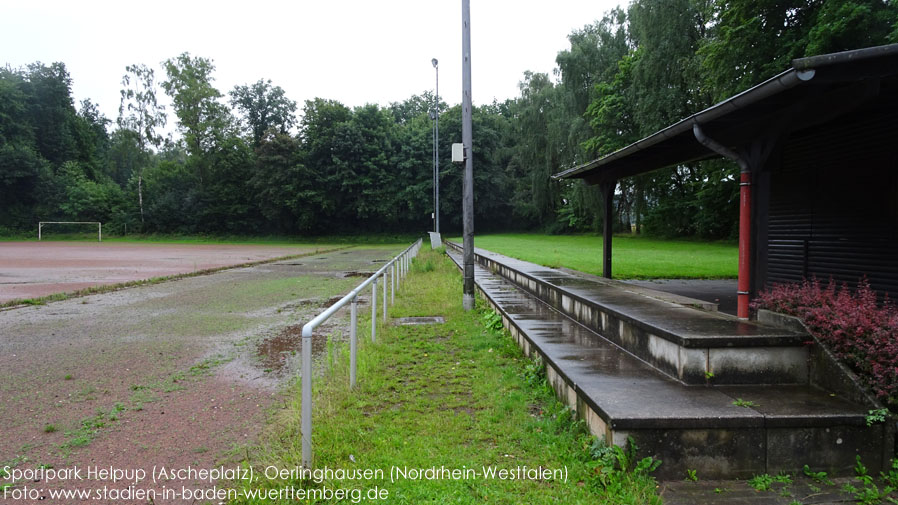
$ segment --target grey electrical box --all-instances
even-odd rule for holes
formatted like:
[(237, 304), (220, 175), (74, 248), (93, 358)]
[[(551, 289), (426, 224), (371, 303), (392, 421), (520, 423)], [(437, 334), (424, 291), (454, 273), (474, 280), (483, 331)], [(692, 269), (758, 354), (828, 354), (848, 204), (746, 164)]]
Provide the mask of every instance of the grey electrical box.
[(457, 163), (463, 163), (465, 160), (464, 145), (461, 143), (453, 143), (451, 150), (451, 156), (452, 162)]

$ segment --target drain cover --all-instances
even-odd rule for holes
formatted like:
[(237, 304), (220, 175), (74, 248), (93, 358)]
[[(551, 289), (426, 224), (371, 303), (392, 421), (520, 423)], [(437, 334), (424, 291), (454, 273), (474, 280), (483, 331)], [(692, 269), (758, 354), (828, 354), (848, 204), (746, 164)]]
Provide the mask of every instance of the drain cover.
[(396, 325), (415, 325), (438, 324), (442, 324), (446, 322), (442, 316), (428, 316), (426, 317), (411, 317), (397, 318), (394, 320)]

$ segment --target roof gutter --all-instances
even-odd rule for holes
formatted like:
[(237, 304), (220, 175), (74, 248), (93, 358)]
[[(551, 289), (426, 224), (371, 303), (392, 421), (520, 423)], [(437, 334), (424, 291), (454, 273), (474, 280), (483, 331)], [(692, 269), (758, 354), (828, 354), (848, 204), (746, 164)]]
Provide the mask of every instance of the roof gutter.
[(805, 70), (819, 68), (839, 64), (889, 56), (898, 55), (898, 43), (886, 45), (866, 48), (835, 53), (802, 58), (792, 60), (792, 65), (795, 70)]

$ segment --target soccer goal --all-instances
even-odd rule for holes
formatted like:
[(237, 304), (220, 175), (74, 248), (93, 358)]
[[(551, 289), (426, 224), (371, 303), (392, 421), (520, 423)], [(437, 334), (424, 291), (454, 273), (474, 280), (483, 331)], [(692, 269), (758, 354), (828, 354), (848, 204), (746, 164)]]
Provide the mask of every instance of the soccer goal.
[(96, 225), (98, 232), (98, 241), (101, 242), (102, 240), (102, 222), (61, 222), (55, 221), (53, 222), (39, 222), (38, 235), (39, 242), (42, 238), (43, 232), (44, 227), (48, 225), (59, 225), (59, 227), (65, 229), (70, 230), (73, 228), (69, 225)]

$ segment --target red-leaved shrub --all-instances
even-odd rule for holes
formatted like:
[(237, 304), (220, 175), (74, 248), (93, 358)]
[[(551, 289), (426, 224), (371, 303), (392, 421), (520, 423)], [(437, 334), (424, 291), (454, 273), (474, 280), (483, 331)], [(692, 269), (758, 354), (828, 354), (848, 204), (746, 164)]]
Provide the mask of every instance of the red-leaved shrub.
[(802, 283), (776, 285), (760, 294), (752, 304), (755, 309), (762, 308), (799, 317), (803, 320), (810, 331), (840, 359), (850, 367), (876, 396), (893, 408), (898, 407), (898, 309), (887, 299), (881, 304), (877, 304), (877, 296), (865, 278), (854, 291), (843, 285), (839, 290), (832, 280), (824, 288), (816, 278)]

